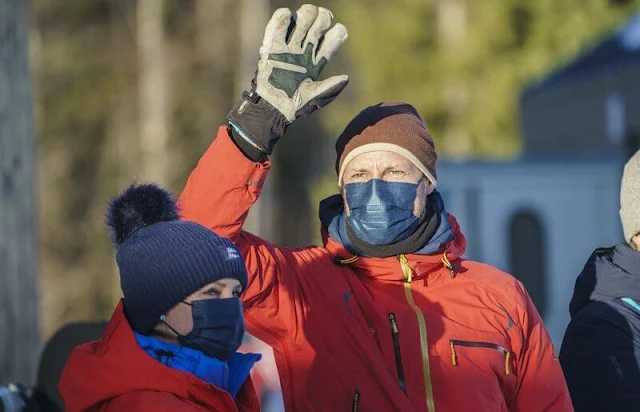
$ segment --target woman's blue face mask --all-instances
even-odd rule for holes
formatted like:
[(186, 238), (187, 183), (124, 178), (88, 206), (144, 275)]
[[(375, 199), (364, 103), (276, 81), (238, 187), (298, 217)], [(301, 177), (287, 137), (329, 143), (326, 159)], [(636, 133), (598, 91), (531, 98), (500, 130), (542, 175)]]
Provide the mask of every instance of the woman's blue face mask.
[(160, 318), (177, 336), (178, 342), (183, 346), (198, 350), (210, 357), (226, 362), (238, 349), (242, 343), (245, 330), (242, 301), (237, 297), (232, 298), (195, 300), (183, 303), (191, 306), (193, 323), (193, 330), (186, 335), (181, 335), (170, 325), (166, 323), (164, 317)]
[(386, 245), (395, 243), (405, 239), (415, 230), (419, 223), (419, 217), (413, 213), (419, 183), (393, 182), (377, 179), (371, 179), (365, 182), (351, 183), (345, 185), (345, 198), (350, 211), (347, 221), (358, 238), (363, 241), (375, 245)]

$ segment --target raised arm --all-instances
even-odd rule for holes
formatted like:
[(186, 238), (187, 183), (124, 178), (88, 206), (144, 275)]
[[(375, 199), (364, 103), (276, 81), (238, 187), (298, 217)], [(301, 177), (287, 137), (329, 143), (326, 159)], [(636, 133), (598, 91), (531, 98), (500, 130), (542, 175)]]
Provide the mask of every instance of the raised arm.
[(263, 162), (255, 162), (246, 157), (232, 140), (227, 127), (220, 127), (216, 138), (202, 157), (197, 166), (192, 172), (179, 199), (181, 215), (183, 219), (197, 222), (209, 228), (222, 236), (228, 237), (236, 243), (249, 210), (258, 198), (270, 168), (268, 159)]
[(348, 83), (348, 76), (342, 75), (319, 81), (319, 76), (327, 62), (347, 38), (346, 28), (340, 24), (333, 25), (333, 16), (329, 10), (310, 5), (303, 5), (294, 15), (286, 7), (276, 10), (266, 27), (256, 75), (252, 81), (250, 91), (244, 93), (238, 104), (228, 113), (229, 126), (220, 129), (217, 138), (207, 151), (190, 177), (180, 200), (184, 218), (197, 221), (223, 235), (236, 239), (250, 207), (257, 199), (269, 168), (268, 156), (293, 121), (307, 116), (319, 108), (333, 101)]
[[(230, 137), (226, 127), (221, 127), (216, 138), (191, 174), (180, 198), (181, 214), (183, 219), (195, 221), (234, 241), (243, 255), (249, 274), (249, 282), (242, 296), (246, 314), (251, 313), (250, 331), (268, 344), (275, 344), (274, 340), (292, 326), (288, 320), (295, 318), (296, 308), (303, 303), (295, 301), (300, 297), (295, 269), (284, 256), (294, 253), (285, 248), (279, 248), (258, 237), (242, 231), (242, 226), (249, 210), (258, 197), (269, 169), (269, 162), (259, 163), (251, 161), (240, 151)], [(270, 332), (266, 337), (255, 329)], [(279, 289), (284, 293), (276, 293)]]
[(296, 315), (292, 311), (300, 304), (294, 251), (276, 246), (241, 230), (250, 208), (258, 198), (269, 170), (269, 156), (278, 141), (292, 122), (333, 101), (349, 82), (346, 74), (319, 81), (319, 75), (330, 58), (347, 38), (346, 29), (340, 24), (333, 25), (333, 16), (328, 10), (305, 4), (293, 15), (289, 9), (277, 9), (266, 28), (256, 74), (250, 89), (228, 115), (229, 125), (219, 129), (217, 136), (192, 173), (179, 200), (183, 219), (195, 221), (234, 241), (242, 252), (249, 272), (250, 282), (243, 296), (246, 311), (252, 315), (253, 323), (259, 323), (263, 326), (285, 327), (287, 315)]

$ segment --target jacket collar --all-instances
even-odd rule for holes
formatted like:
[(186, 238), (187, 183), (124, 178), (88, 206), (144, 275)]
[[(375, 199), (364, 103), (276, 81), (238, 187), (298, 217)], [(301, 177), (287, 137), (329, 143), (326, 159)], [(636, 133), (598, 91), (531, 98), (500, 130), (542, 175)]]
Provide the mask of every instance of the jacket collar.
[(640, 302), (640, 253), (623, 244), (619, 244), (611, 248), (597, 249), (590, 257), (576, 281), (574, 291), (570, 305), (570, 313), (573, 317), (591, 301), (608, 301), (612, 299), (627, 297)]
[(205, 355), (200, 351), (172, 343), (162, 341), (154, 337), (144, 335), (134, 332), (138, 344), (147, 354), (157, 361), (167, 366), (180, 371), (187, 372), (206, 382), (226, 391), (235, 397), (239, 389), (249, 376), (252, 367), (262, 356), (258, 354), (235, 353), (227, 363)]
[(640, 252), (639, 252), (624, 244), (619, 244), (615, 246), (613, 257), (613, 263), (629, 274), (638, 276), (640, 282)]
[[(359, 257), (355, 259), (348, 259), (354, 257), (342, 244), (330, 237), (323, 230), (323, 239), (326, 249), (337, 259), (346, 259), (350, 261), (349, 265), (359, 276), (376, 279), (381, 281), (404, 282), (406, 277), (402, 270), (399, 257), (395, 256), (383, 258), (365, 257)], [(451, 214), (447, 215), (454, 234), (454, 239), (433, 254), (406, 254), (408, 263), (413, 272), (412, 280), (416, 280), (424, 278), (435, 270), (445, 266), (444, 257), (451, 263), (464, 254), (466, 247), (466, 240), (455, 218)]]

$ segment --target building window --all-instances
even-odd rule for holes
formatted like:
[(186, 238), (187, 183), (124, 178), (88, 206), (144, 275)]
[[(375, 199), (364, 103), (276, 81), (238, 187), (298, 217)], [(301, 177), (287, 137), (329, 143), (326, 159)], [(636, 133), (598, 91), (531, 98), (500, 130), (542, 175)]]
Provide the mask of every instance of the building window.
[(511, 273), (524, 284), (533, 302), (540, 314), (544, 318), (547, 303), (546, 288), (546, 255), (544, 233), (541, 221), (537, 214), (530, 211), (518, 211), (510, 218), (508, 235), (509, 255)]

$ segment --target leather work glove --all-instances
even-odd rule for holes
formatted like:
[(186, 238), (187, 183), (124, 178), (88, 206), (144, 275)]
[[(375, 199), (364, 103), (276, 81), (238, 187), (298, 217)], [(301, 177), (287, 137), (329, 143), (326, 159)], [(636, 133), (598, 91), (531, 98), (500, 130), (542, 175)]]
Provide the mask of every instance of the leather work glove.
[(333, 16), (329, 10), (311, 5), (302, 5), (293, 16), (289, 9), (283, 8), (276, 10), (266, 27), (256, 74), (252, 82), (251, 91), (243, 93), (243, 99), (226, 115), (231, 127), (232, 137), (243, 152), (252, 160), (259, 161), (271, 154), (275, 144), (284, 134), (288, 126), (295, 120), (306, 116), (333, 101), (348, 83), (348, 75), (334, 76), (324, 80), (319, 80), (320, 73), (333, 55), (348, 37), (346, 28), (341, 24), (335, 24), (332, 28)]

